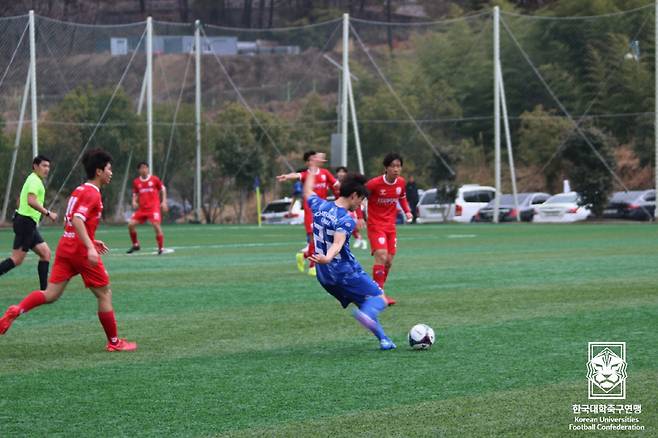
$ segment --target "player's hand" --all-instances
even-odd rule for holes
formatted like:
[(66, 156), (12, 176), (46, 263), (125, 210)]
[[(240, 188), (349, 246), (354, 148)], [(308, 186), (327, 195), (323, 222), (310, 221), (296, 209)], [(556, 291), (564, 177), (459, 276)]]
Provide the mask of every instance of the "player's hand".
[(49, 218), (54, 222), (56, 222), (58, 217), (57, 213), (50, 211)]
[(169, 209), (168, 206), (167, 202), (162, 202), (161, 207), (162, 211), (167, 212), (168, 212)]
[(132, 204), (132, 206), (133, 210), (137, 210), (138, 209), (138, 205), (137, 202), (133, 201)]
[(97, 266), (99, 262), (100, 258), (98, 253), (95, 247), (93, 247), (88, 249), (88, 252), (87, 257), (90, 265), (93, 266)]
[(283, 175), (278, 175), (276, 178), (278, 182), (283, 182), (287, 180), (287, 175), (285, 174), (281, 174)]
[(318, 254), (314, 254), (309, 257), (309, 260), (319, 264), (328, 264), (334, 259), (331, 257), (329, 257), (325, 255)]
[(407, 223), (408, 223), (412, 222), (413, 218), (413, 216), (411, 212), (406, 212), (408, 213), (405, 213)]
[(102, 255), (102, 254), (106, 254), (109, 250), (109, 249), (106, 244), (102, 241), (98, 240), (94, 240), (94, 245), (96, 249), (97, 252)]

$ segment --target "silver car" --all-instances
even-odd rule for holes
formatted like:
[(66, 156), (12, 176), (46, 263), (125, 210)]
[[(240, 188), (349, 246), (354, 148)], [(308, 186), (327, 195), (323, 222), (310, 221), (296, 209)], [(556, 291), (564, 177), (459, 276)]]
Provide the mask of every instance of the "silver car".
[(294, 203), (292, 198), (282, 198), (268, 203), (261, 215), (262, 224), (285, 224), (292, 225), (303, 224), (304, 220), (304, 213), (300, 199), (294, 199)]

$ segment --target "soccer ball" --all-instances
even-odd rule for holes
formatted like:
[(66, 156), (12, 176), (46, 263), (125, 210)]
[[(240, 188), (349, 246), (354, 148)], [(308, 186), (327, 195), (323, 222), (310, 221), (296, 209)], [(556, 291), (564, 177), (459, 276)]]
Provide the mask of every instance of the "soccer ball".
[(435, 334), (432, 328), (425, 324), (415, 324), (411, 329), (408, 334), (408, 338), (409, 344), (413, 349), (419, 350), (424, 349), (428, 349), (432, 346), (435, 341)]

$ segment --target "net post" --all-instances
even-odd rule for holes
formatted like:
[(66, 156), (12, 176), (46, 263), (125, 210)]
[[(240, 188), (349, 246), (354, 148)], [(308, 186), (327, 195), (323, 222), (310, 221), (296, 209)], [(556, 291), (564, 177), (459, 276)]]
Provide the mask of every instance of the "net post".
[(34, 10), (29, 10), (29, 34), (30, 56), (30, 62), (29, 66), (30, 72), (31, 109), (32, 149), (33, 157), (38, 155), (38, 119), (37, 96), (36, 58), (35, 19)]
[(196, 149), (195, 178), (195, 197), (194, 199), (196, 220), (201, 222), (201, 206), (202, 202), (201, 189), (201, 40), (200, 36), (201, 24), (200, 20), (195, 20), (194, 44), (195, 50), (195, 127)]
[(348, 118), (348, 92), (349, 70), (349, 14), (343, 14), (343, 58), (342, 81), (341, 115), (341, 165), (347, 167)]
[(494, 133), (495, 155), (495, 183), (496, 195), (494, 201), (494, 211), (493, 222), (498, 224), (499, 218), (501, 187), (501, 162), (500, 114), (500, 74), (499, 70), (500, 54), (500, 40), (499, 31), (500, 11), (498, 6), (495, 6), (493, 13), (493, 47), (494, 51), (493, 55), (494, 77)]
[(153, 72), (152, 65), (153, 49), (152, 45), (153, 41), (153, 28), (152, 17), (147, 17), (146, 28), (146, 61), (147, 83), (146, 95), (147, 117), (147, 161), (151, 172), (154, 172), (153, 163)]

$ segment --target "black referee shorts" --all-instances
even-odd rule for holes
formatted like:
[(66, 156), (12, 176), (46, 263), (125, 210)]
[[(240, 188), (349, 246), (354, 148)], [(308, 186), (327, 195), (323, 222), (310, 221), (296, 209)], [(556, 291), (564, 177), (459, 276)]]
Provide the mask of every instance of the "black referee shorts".
[(13, 228), (15, 235), (13, 247), (14, 250), (21, 248), (20, 249), (26, 252), (33, 248), (37, 245), (44, 242), (44, 241), (37, 228), (37, 224), (32, 218), (16, 213), (13, 222)]

